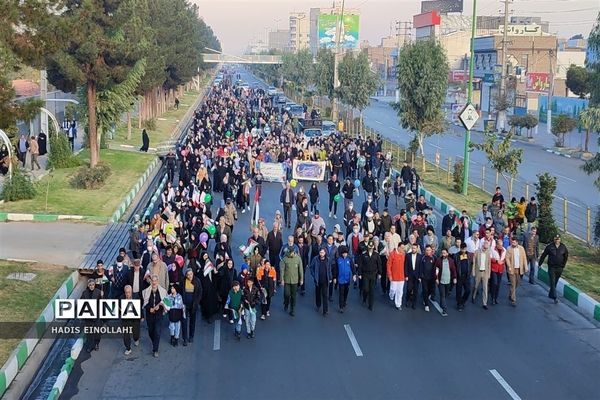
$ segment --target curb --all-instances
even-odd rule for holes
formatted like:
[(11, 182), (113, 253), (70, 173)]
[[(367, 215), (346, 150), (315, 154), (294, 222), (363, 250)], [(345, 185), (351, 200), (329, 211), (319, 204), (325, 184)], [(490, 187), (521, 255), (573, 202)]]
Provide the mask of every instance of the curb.
[[(590, 319), (600, 322), (600, 303), (595, 300), (574, 286), (564, 279), (560, 278), (556, 288), (557, 294), (565, 299), (575, 306), (581, 314)], [(453, 209), (458, 210), (458, 208), (454, 207), (420, 186), (419, 191), (419, 195), (423, 195), (430, 205), (438, 209), (441, 213), (445, 215), (449, 209)], [(549, 286), (549, 276), (546, 268), (539, 267), (537, 270), (537, 278)], [(472, 221), (472, 229), (478, 228), (475, 225)]]
[(64, 220), (75, 220), (91, 222), (97, 222), (106, 223), (110, 219), (106, 217), (96, 216), (68, 215), (46, 214), (30, 214), (12, 213), (0, 212), (0, 222), (6, 222), (10, 221), (17, 222), (31, 221), (36, 222), (52, 222)]
[(60, 287), (37, 319), (29, 332), (35, 332), (32, 338), (24, 339), (19, 343), (0, 371), (0, 398), (4, 395), (7, 389), (27, 360), (45, 333), (48, 324), (54, 320), (54, 299), (69, 298), (79, 279), (79, 275), (78, 271), (74, 271)]
[(168, 177), (168, 173), (165, 173), (162, 179), (152, 197), (150, 202), (143, 215), (141, 219), (143, 221), (147, 217), (148, 217), (154, 208), (157, 201), (161, 193), (162, 189), (165, 185)]
[(550, 153), (561, 156), (568, 158), (574, 158), (569, 154), (563, 153), (552, 149), (550, 148), (545, 148), (544, 150), (549, 153)]
[(66, 359), (56, 380), (47, 398), (49, 400), (57, 400), (60, 396), (66, 385), (69, 376), (77, 359), (80, 354), (83, 347), (84, 339), (80, 336), (73, 345), (70, 352), (70, 356)]
[(150, 164), (146, 170), (143, 174), (138, 180), (135, 185), (126, 196), (112, 216), (108, 220), (115, 223), (118, 222), (139, 192), (150, 175), (159, 162), (159, 158), (155, 158)]

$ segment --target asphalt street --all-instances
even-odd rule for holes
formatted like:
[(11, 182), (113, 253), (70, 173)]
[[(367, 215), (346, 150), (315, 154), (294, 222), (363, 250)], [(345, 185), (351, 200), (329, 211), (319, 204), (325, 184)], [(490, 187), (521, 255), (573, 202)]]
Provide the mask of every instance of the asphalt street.
[[(465, 311), (460, 313), (450, 306), (448, 317), (442, 317), (433, 306), (429, 314), (421, 308), (399, 311), (378, 291), (373, 312), (361, 305), (357, 291), (351, 290), (347, 311), (343, 315), (337, 312), (337, 302), (330, 303), (330, 314), (325, 318), (314, 307), (314, 287), (309, 277), (306, 297), (299, 296), (295, 318), (283, 312), (281, 291), (273, 300), (271, 317), (265, 321), (257, 320), (256, 338), (235, 340), (232, 327), (225, 319), (208, 325), (198, 317), (195, 341), (187, 347), (171, 348), (165, 321), (158, 360), (151, 356), (151, 343), (144, 327), (140, 346), (129, 356), (122, 355), (124, 348), (121, 339), (103, 339), (99, 351), (82, 355), (76, 364), (61, 399), (101, 400), (126, 399), (347, 399), (511, 399), (508, 389), (521, 399), (595, 399), (600, 391), (600, 330), (565, 304), (552, 305), (541, 286), (525, 284), (518, 290), (519, 307), (513, 308), (507, 303), (508, 287), (503, 281), (499, 304), (486, 311), (478, 304), (468, 303)], [(261, 213), (270, 229), (276, 209), (283, 209), (277, 202), (281, 184), (264, 183)], [(250, 234), (250, 214), (241, 215), (234, 229), (232, 247), (245, 243)], [(342, 210), (338, 210), (338, 220), (328, 219), (326, 205), (322, 202), (319, 208), (330, 231), (334, 223), (341, 223)], [(325, 184), (320, 184), (321, 198), (326, 194)], [(235, 254), (237, 266), (241, 262), (239, 254)], [(493, 372), (505, 384), (506, 388), (494, 377)]]
[[(564, 198), (568, 200), (567, 231), (581, 238), (586, 238), (586, 207), (590, 207), (593, 214), (599, 203), (599, 196), (593, 183), (594, 178), (584, 173), (580, 168), (583, 162), (574, 158), (567, 158), (547, 152), (539, 145), (515, 140), (512, 146), (524, 149), (524, 157), (513, 187), (513, 196), (519, 198), (526, 195), (525, 183), (529, 183), (529, 196), (535, 195), (535, 188), (534, 184), (537, 180), (537, 174), (547, 172), (557, 178), (557, 187), (554, 204), (555, 220), (562, 224), (564, 216)], [(370, 104), (363, 112), (365, 126), (377, 131), (384, 137), (407, 148), (413, 134), (402, 128), (396, 113), (387, 102), (371, 100)], [(440, 153), (443, 168), (448, 156), (454, 160), (462, 159), (464, 154), (464, 130), (452, 125), (449, 133), (425, 139), (424, 146), (426, 159), (434, 163), (436, 152)], [(492, 191), (495, 185), (495, 174), (492, 170), (484, 153), (479, 151), (473, 151), (470, 155), (469, 181), (479, 186), (485, 173), (485, 190)], [(248, 72), (241, 72), (242, 79), (252, 85), (260, 85), (266, 89), (266, 84)], [(471, 142), (480, 143), (483, 137), (481, 133), (472, 131)], [(507, 185), (503, 178), (499, 178), (499, 186), (503, 187), (503, 192), (508, 196)], [(540, 130), (538, 135), (548, 135)]]

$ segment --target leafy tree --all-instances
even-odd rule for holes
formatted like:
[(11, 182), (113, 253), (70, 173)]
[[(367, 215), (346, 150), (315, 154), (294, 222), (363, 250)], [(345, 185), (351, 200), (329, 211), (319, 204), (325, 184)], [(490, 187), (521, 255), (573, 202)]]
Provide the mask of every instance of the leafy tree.
[(485, 137), (483, 142), (479, 144), (471, 142), (469, 148), (480, 150), (486, 154), (488, 161), (492, 168), (504, 178), (509, 189), (509, 196), (512, 196), (512, 183), (511, 178), (517, 176), (519, 166), (522, 162), (523, 154), (523, 149), (511, 148), (511, 141), (513, 134), (511, 131), (500, 141), (495, 134), (489, 133), (484, 133)]
[(99, 136), (97, 114), (97, 106), (98, 92), (109, 90), (128, 79), (131, 70), (144, 55), (146, 44), (144, 36), (145, 26), (148, 21), (146, 0), (126, 0), (117, 2), (98, 0), (60, 0), (60, 12), (50, 19), (50, 23), (63, 44), (61, 48), (46, 59), (49, 81), (63, 91), (74, 92), (78, 86), (84, 86), (87, 105), (87, 130), (90, 152), (90, 167), (94, 167), (99, 162)]
[(538, 230), (540, 237), (540, 241), (544, 243), (551, 243), (558, 230), (553, 214), (553, 195), (557, 186), (555, 177), (546, 172), (542, 174), (537, 174), (538, 180), (535, 184), (539, 206), (538, 221)]
[(571, 64), (567, 71), (566, 78), (566, 85), (569, 90), (580, 98), (585, 98), (590, 91), (589, 72), (585, 67), (578, 66)]
[(14, 138), (17, 132), (17, 120), (28, 121), (34, 118), (43, 104), (40, 100), (32, 99), (21, 102), (15, 102), (15, 93), (10, 76), (21, 68), (23, 57), (28, 57), (32, 63), (38, 62), (43, 51), (52, 51), (54, 45), (53, 36), (46, 38), (41, 36), (41, 32), (48, 33), (41, 22), (48, 13), (45, 7), (47, 2), (40, 0), (36, 2), (28, 2), (6, 1), (0, 2), (0, 14), (4, 20), (0, 26), (0, 129), (6, 132), (9, 137)]
[(447, 91), (449, 70), (448, 61), (443, 47), (437, 41), (419, 41), (406, 45), (400, 51), (397, 72), (400, 95), (400, 104), (398, 108), (398, 115), (404, 128), (415, 132), (422, 154), (424, 154), (423, 141), (425, 137), (438, 133), (442, 133), (445, 128), (444, 114), (442, 109)]
[(294, 54), (290, 53), (283, 55), (282, 62), (282, 74), (287, 81), (291, 82), (295, 89), (299, 91), (302, 95), (311, 82), (312, 75), (312, 53), (307, 49), (303, 49)]
[(588, 151), (589, 145), (588, 147), (589, 142), (590, 132), (600, 132), (600, 106), (590, 106), (580, 112), (579, 117), (582, 126), (586, 129), (586, 133), (584, 145), (584, 151)]
[(586, 58), (585, 64), (589, 72), (590, 103), (590, 106), (600, 106), (600, 61), (599, 57), (600, 53), (600, 13), (599, 11), (596, 22), (593, 27), (588, 38), (588, 55), (595, 54), (596, 59)]
[(360, 122), (362, 127), (362, 118), (363, 110), (368, 106), (370, 97), (378, 87), (378, 77), (371, 71), (368, 58), (366, 53), (362, 52), (356, 57), (351, 53), (346, 53), (338, 66), (338, 73), (340, 84), (337, 94), (344, 103), (360, 110)]
[(317, 55), (316, 64), (314, 64), (314, 80), (317, 90), (317, 94), (321, 96), (326, 96), (331, 102), (334, 97), (334, 86), (333, 82), (334, 74), (334, 52), (330, 49), (324, 48), (319, 50)]
[(570, 132), (577, 127), (577, 121), (569, 116), (564, 114), (560, 114), (552, 119), (552, 124), (551, 131), (557, 138), (557, 145), (560, 147), (564, 147), (565, 141), (565, 135)]

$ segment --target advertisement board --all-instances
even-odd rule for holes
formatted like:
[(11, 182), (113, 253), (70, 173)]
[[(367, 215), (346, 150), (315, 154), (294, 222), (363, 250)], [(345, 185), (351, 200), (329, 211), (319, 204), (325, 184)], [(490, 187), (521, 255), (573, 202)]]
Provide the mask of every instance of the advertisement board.
[[(332, 48), (336, 48), (336, 32), (339, 15), (337, 14), (320, 14), (318, 21), (318, 33), (319, 47)], [(358, 47), (359, 43), (359, 15), (351, 15), (343, 15), (343, 23), (341, 24), (340, 45), (342, 48), (349, 49), (354, 49)]]
[(528, 72), (526, 75), (526, 91), (543, 93), (547, 93), (550, 88), (550, 74), (542, 72)]
[(261, 162), (257, 161), (256, 168), (259, 169), (262, 174), (265, 181), (272, 182), (283, 182), (285, 175), (286, 175), (283, 163)]
[(452, 82), (464, 82), (468, 81), (469, 75), (466, 71), (462, 70), (451, 70), (449, 73), (449, 81)]
[(326, 167), (326, 162), (305, 161), (295, 160), (293, 162), (293, 179), (299, 180), (318, 181), (323, 181), (324, 179)]
[(463, 0), (436, 0), (432, 1), (421, 1), (421, 13), (429, 12), (435, 10), (441, 13), (459, 12), (463, 12)]

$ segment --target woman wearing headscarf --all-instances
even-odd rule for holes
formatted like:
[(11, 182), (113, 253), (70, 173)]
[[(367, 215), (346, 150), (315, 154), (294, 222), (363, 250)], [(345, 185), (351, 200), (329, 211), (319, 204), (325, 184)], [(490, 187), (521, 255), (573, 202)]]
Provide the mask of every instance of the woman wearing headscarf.
[(213, 263), (210, 259), (208, 253), (204, 251), (202, 254), (199, 262), (201, 271), (200, 280), (203, 289), (201, 307), (202, 315), (207, 323), (212, 323), (212, 318), (218, 311), (218, 300), (216, 284), (216, 269)]

